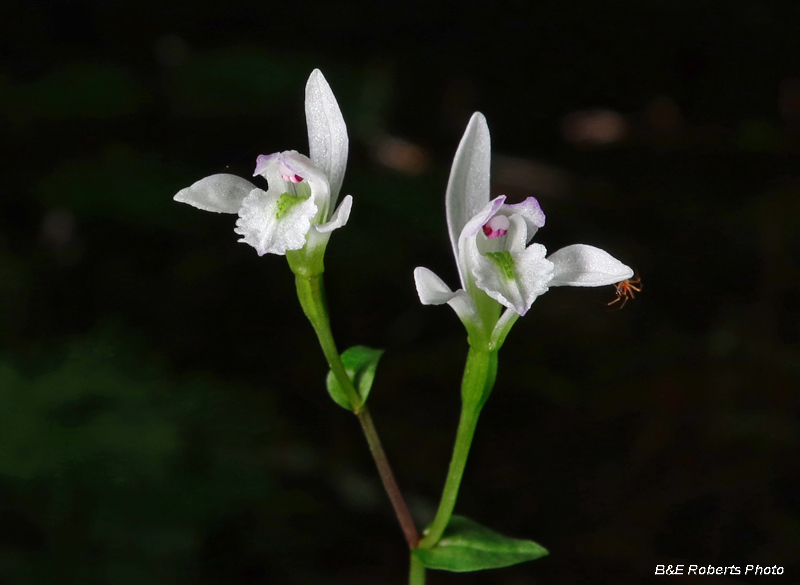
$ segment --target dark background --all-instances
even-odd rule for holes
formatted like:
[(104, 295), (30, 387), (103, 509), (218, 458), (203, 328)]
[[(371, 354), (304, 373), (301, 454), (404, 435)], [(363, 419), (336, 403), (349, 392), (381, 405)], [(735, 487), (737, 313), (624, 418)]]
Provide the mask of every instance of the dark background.
[(386, 348), (369, 403), (396, 473), (420, 526), (431, 519), (441, 490), (457, 421), (466, 335), (449, 307), (421, 307), (413, 285), (412, 269), (426, 265), (454, 285), (458, 282), (445, 226), (444, 191), (452, 156), (471, 112), (485, 113), (493, 136), (493, 194), (538, 197), (549, 221), (536, 238), (551, 251), (575, 242), (597, 245), (637, 269), (645, 290), (621, 310), (607, 307), (615, 289), (553, 289), (515, 326), (501, 354), (498, 380), (479, 427), (457, 510), (505, 534), (533, 539), (550, 549), (550, 558), (475, 575), (429, 572), (429, 584), (628, 584), (696, 581), (653, 576), (656, 564), (783, 565), (784, 577), (695, 579), (703, 583), (798, 583), (800, 539), (800, 364), (798, 262), (800, 212), (800, 3), (755, 1), (559, 1), (474, 3), (140, 2), (14, 0), (0, 8), (2, 63), (0, 86), (0, 582), (11, 584), (400, 584), (406, 581), (407, 551), (354, 418), (331, 402), (323, 387), (326, 365), (298, 305), (286, 261), (237, 244), (233, 216), (204, 213), (171, 201), (176, 191), (213, 172), (251, 175), (256, 155), (291, 149), (307, 152), (302, 87), (315, 66), (326, 74), (349, 124), (351, 154), (343, 191), (355, 197), (350, 224), (333, 234), (326, 259), (328, 296), (340, 348), (358, 344)]

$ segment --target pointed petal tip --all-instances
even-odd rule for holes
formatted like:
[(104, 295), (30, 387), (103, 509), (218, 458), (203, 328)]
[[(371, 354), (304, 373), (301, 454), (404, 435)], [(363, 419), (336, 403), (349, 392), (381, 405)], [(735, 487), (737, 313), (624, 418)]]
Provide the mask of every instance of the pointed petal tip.
[(486, 126), (488, 130), (488, 124), (484, 115), (481, 112), (477, 111), (472, 114), (472, 115), (468, 124), (468, 128), (474, 125), (479, 125)]
[(464, 137), (461, 142), (468, 137), (475, 141), (475, 146), (482, 146), (485, 144), (487, 148), (489, 147), (490, 135), (487, 121), (485, 116), (480, 112), (477, 111), (472, 114), (465, 130)]
[(347, 224), (351, 212), (353, 199), (351, 195), (347, 195), (342, 200), (338, 207), (332, 215), (331, 219), (326, 223), (316, 226), (315, 229), (320, 233), (328, 233)]
[(306, 91), (315, 86), (329, 86), (324, 76), (319, 68), (315, 68), (311, 73), (307, 81), (306, 87)]
[(424, 267), (417, 267), (414, 271), (415, 286), (421, 303), (427, 305), (437, 305), (447, 303), (454, 295), (453, 291), (432, 271)]

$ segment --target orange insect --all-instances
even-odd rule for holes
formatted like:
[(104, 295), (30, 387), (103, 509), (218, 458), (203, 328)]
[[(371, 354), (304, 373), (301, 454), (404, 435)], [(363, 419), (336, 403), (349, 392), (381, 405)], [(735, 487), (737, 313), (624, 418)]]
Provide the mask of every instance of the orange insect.
[(640, 277), (633, 277), (635, 278), (623, 280), (615, 285), (616, 291), (616, 298), (607, 304), (609, 306), (622, 301), (622, 303), (619, 307), (619, 310), (623, 308), (629, 299), (635, 298), (634, 292), (641, 292), (642, 288)]

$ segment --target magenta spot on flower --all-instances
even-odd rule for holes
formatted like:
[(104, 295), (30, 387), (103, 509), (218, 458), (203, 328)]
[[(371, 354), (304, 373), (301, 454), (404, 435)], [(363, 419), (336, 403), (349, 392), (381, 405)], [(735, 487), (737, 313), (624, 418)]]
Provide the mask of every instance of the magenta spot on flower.
[(483, 231), (486, 237), (492, 239), (504, 236), (506, 235), (510, 224), (509, 219), (504, 215), (494, 215), (483, 227)]
[(294, 183), (298, 183), (302, 181), (303, 179), (302, 177), (296, 174), (281, 174), (282, 178), (287, 181)]

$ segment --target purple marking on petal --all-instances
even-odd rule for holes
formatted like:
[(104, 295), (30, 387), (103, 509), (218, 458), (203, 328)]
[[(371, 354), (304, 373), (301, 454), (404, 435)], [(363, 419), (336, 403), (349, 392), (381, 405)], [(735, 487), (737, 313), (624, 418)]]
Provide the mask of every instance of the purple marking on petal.
[(266, 168), (272, 160), (279, 156), (280, 152), (267, 155), (261, 155), (257, 157), (257, 162), (255, 170), (253, 176), (259, 175), (263, 175)]
[(273, 164), (276, 159), (279, 163), (278, 171), (283, 179), (288, 182), (297, 183), (301, 182), (304, 178), (296, 172), (298, 171), (287, 160), (286, 154), (292, 153), (294, 151), (287, 151), (266, 155), (260, 155), (257, 159), (257, 163), (254, 175), (261, 175), (266, 177), (266, 171), (269, 165)]
[(538, 228), (545, 226), (545, 215), (538, 201), (535, 197), (528, 197), (522, 203), (505, 205), (504, 208), (508, 210), (513, 214), (519, 214), (529, 223)]
[(291, 175), (296, 174), (297, 169), (292, 166), (287, 160), (288, 157), (283, 155), (293, 152), (291, 153), (298, 154), (293, 151), (285, 151), (287, 152), (277, 153), (277, 156), (280, 162), (281, 166), (281, 172), (286, 174)]

